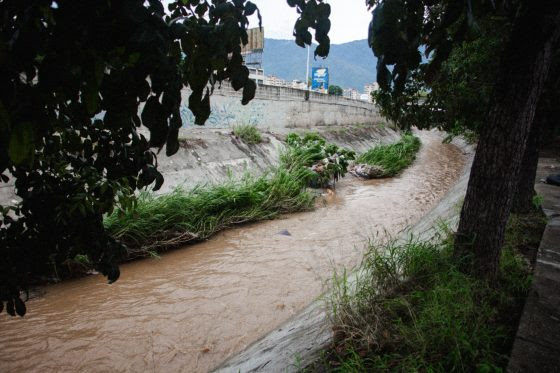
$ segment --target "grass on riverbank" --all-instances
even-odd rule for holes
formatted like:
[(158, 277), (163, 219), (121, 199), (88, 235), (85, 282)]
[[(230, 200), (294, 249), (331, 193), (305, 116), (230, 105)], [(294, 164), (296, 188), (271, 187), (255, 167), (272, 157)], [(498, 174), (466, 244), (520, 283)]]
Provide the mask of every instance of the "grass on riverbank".
[(140, 195), (136, 205), (132, 210), (116, 212), (105, 218), (105, 225), (112, 237), (124, 243), (128, 249), (125, 260), (150, 255), (194, 241), (206, 239), (221, 230), (239, 224), (274, 218), (280, 214), (301, 211), (312, 207), (314, 200), (313, 195), (305, 189), (309, 186), (322, 186), (329, 180), (344, 175), (349, 160), (354, 158), (354, 153), (328, 143), (317, 134), (309, 133), (301, 137), (295, 134), (289, 134), (286, 150), (281, 154), (279, 166), (268, 174), (260, 177), (248, 176), (239, 181), (231, 180), (221, 185), (207, 186), (200, 186), (192, 190), (177, 189), (169, 194), (157, 196), (149, 193), (144, 193)]
[(255, 125), (242, 125), (234, 126), (233, 131), (234, 135), (240, 138), (245, 143), (250, 145), (254, 144), (258, 144), (262, 142), (262, 136), (259, 130)]
[(393, 144), (381, 145), (377, 146), (362, 154), (356, 159), (356, 163), (363, 163), (374, 166), (379, 166), (385, 171), (382, 177), (390, 177), (394, 176), (407, 167), (412, 164), (416, 157), (416, 155), (420, 148), (421, 142), (419, 138), (411, 134), (404, 134), (399, 142)]
[(464, 371), (498, 372), (505, 368), (521, 312), (531, 281), (531, 262), (538, 246), (545, 225), (542, 214), (534, 213), (528, 216), (513, 216), (508, 224), (506, 241), (502, 254), (499, 279), (493, 286), (461, 273), (457, 268), (452, 256), (452, 243), (450, 237), (435, 243), (411, 241), (404, 244), (390, 243), (380, 247), (370, 247), (359, 270), (356, 282), (350, 283), (345, 276), (339, 277), (331, 299), (335, 336), (335, 343), (319, 362), (305, 370), (311, 371), (354, 372), (379, 371), (404, 372), (427, 371), (431, 372)]
[(199, 187), (189, 191), (177, 189), (169, 194), (158, 196), (146, 193), (140, 195), (136, 209), (122, 214), (114, 213), (105, 220), (106, 227), (112, 236), (127, 245), (129, 258), (144, 256), (181, 245), (190, 241), (206, 239), (215, 233), (228, 227), (239, 224), (272, 218), (284, 213), (306, 210), (312, 207), (314, 196), (304, 189), (310, 173), (304, 168), (300, 167), (291, 170), (277, 169), (272, 174), (259, 177), (247, 176), (240, 181), (230, 181), (223, 184), (209, 187)]

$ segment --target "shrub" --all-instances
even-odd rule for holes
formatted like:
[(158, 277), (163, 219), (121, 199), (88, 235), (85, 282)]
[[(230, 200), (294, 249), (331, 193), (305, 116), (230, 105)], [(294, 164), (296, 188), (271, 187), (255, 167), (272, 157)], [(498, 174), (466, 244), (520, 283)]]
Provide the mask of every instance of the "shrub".
[(238, 126), (234, 126), (233, 131), (234, 135), (238, 137), (247, 144), (258, 144), (262, 142), (262, 138), (261, 134), (256, 126), (252, 125), (240, 125)]
[(326, 140), (316, 133), (307, 133), (302, 136), (291, 132), (286, 138), (286, 142), (288, 146), (286, 151), (281, 157), (281, 162), (282, 166), (288, 169), (292, 168), (294, 164), (308, 168), (312, 171), (309, 175), (309, 185), (316, 187), (322, 187), (328, 184), (330, 180), (336, 181), (345, 175), (350, 161), (355, 158), (355, 153), (331, 143), (327, 143)]
[(305, 210), (312, 207), (314, 198), (305, 188), (308, 177), (308, 170), (299, 166), (289, 170), (278, 168), (268, 175), (257, 177), (247, 176), (239, 181), (231, 180), (223, 184), (206, 187), (200, 186), (191, 190), (177, 189), (169, 194), (158, 196), (146, 193), (140, 195), (136, 208), (124, 213), (114, 213), (105, 219), (105, 226), (112, 236), (125, 244), (127, 248), (127, 259), (143, 256), (182, 245), (188, 242), (205, 239), (219, 231), (237, 224), (273, 218), (282, 213)]
[(357, 158), (357, 163), (364, 163), (369, 165), (373, 165), (381, 167), (385, 170), (384, 177), (389, 177), (394, 176), (407, 167), (414, 161), (421, 145), (420, 139), (408, 133), (403, 135), (399, 142), (392, 144), (377, 146), (364, 153)]

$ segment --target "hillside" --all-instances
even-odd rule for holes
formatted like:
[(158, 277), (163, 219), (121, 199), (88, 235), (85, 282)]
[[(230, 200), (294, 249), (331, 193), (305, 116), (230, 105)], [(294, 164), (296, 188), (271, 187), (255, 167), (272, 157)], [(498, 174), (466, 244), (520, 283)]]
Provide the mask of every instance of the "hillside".
[[(363, 92), (364, 85), (376, 81), (376, 59), (368, 45), (366, 39), (347, 43), (331, 45), (330, 55), (326, 60), (321, 59), (313, 60), (313, 48), (311, 52), (311, 61), (310, 65), (319, 67), (324, 66), (329, 67), (330, 73), (330, 83), (345, 88), (354, 88)], [(290, 81), (294, 79), (305, 80), (306, 56), (306, 49), (300, 48), (291, 40), (265, 39), (265, 49), (263, 57), (263, 66), (266, 75), (273, 75)]]

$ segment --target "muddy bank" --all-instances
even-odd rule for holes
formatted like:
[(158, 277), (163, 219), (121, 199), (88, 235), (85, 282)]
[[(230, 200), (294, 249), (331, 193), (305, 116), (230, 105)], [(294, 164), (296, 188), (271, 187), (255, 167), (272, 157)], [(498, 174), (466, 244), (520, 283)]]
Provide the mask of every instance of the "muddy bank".
[(349, 176), (339, 183), (335, 194), (327, 195), (323, 201), (324, 206), (314, 211), (287, 216), (283, 219), (254, 224), (220, 233), (208, 241), (166, 254), (159, 260), (144, 260), (123, 265), (120, 281), (109, 286), (100, 275), (45, 287), (46, 296), (28, 301), (28, 315), (24, 320), (0, 318), (3, 331), (0, 337), (0, 365), (8, 372), (31, 371), (173, 371), (206, 372), (218, 366), (302, 311), (320, 295), (334, 268), (352, 267), (361, 259), (363, 244), (371, 236), (395, 233), (417, 221), (437, 203), (457, 181), (464, 169), (465, 155), (457, 146), (441, 144), (441, 136), (433, 132), (420, 133), (423, 143), (417, 161), (397, 178), (364, 182)]

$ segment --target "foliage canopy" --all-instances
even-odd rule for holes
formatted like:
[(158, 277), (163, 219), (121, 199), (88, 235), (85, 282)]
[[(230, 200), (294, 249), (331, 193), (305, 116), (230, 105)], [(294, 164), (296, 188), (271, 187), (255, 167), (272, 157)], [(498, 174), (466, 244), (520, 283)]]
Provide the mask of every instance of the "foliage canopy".
[[(236, 91), (243, 90), (242, 103), (247, 104), (254, 96), (256, 87), (243, 63), (240, 46), (247, 43), (248, 16), (260, 13), (255, 4), (245, 0), (171, 0), (166, 13), (162, 0), (84, 0), (5, 0), (0, 3), (0, 86), (0, 177), (5, 183), (14, 178), (16, 192), (21, 201), (15, 206), (2, 207), (0, 226), (0, 305), (6, 303), (8, 313), (23, 315), (26, 307), (18, 296), (34, 279), (64, 275), (64, 263), (79, 253), (86, 253), (95, 267), (113, 282), (119, 278), (118, 260), (125, 248), (108, 235), (103, 226), (103, 215), (112, 213), (114, 206), (124, 211), (135, 204), (134, 190), (150, 186), (158, 190), (164, 181), (157, 169), (157, 157), (154, 148), (172, 155), (179, 149), (178, 132), (182, 124), (180, 109), (182, 87), (191, 89), (187, 105), (194, 115), (196, 124), (203, 125), (210, 113), (210, 96), (216, 84), (227, 80)], [(326, 56), (329, 50), (330, 6), (319, 0), (288, 1), (300, 14), (294, 32), (297, 45), (311, 44), (309, 28), (315, 29), (315, 39), (320, 43), (315, 52), (319, 56)], [(138, 129), (142, 125), (149, 130), (148, 138)]]

